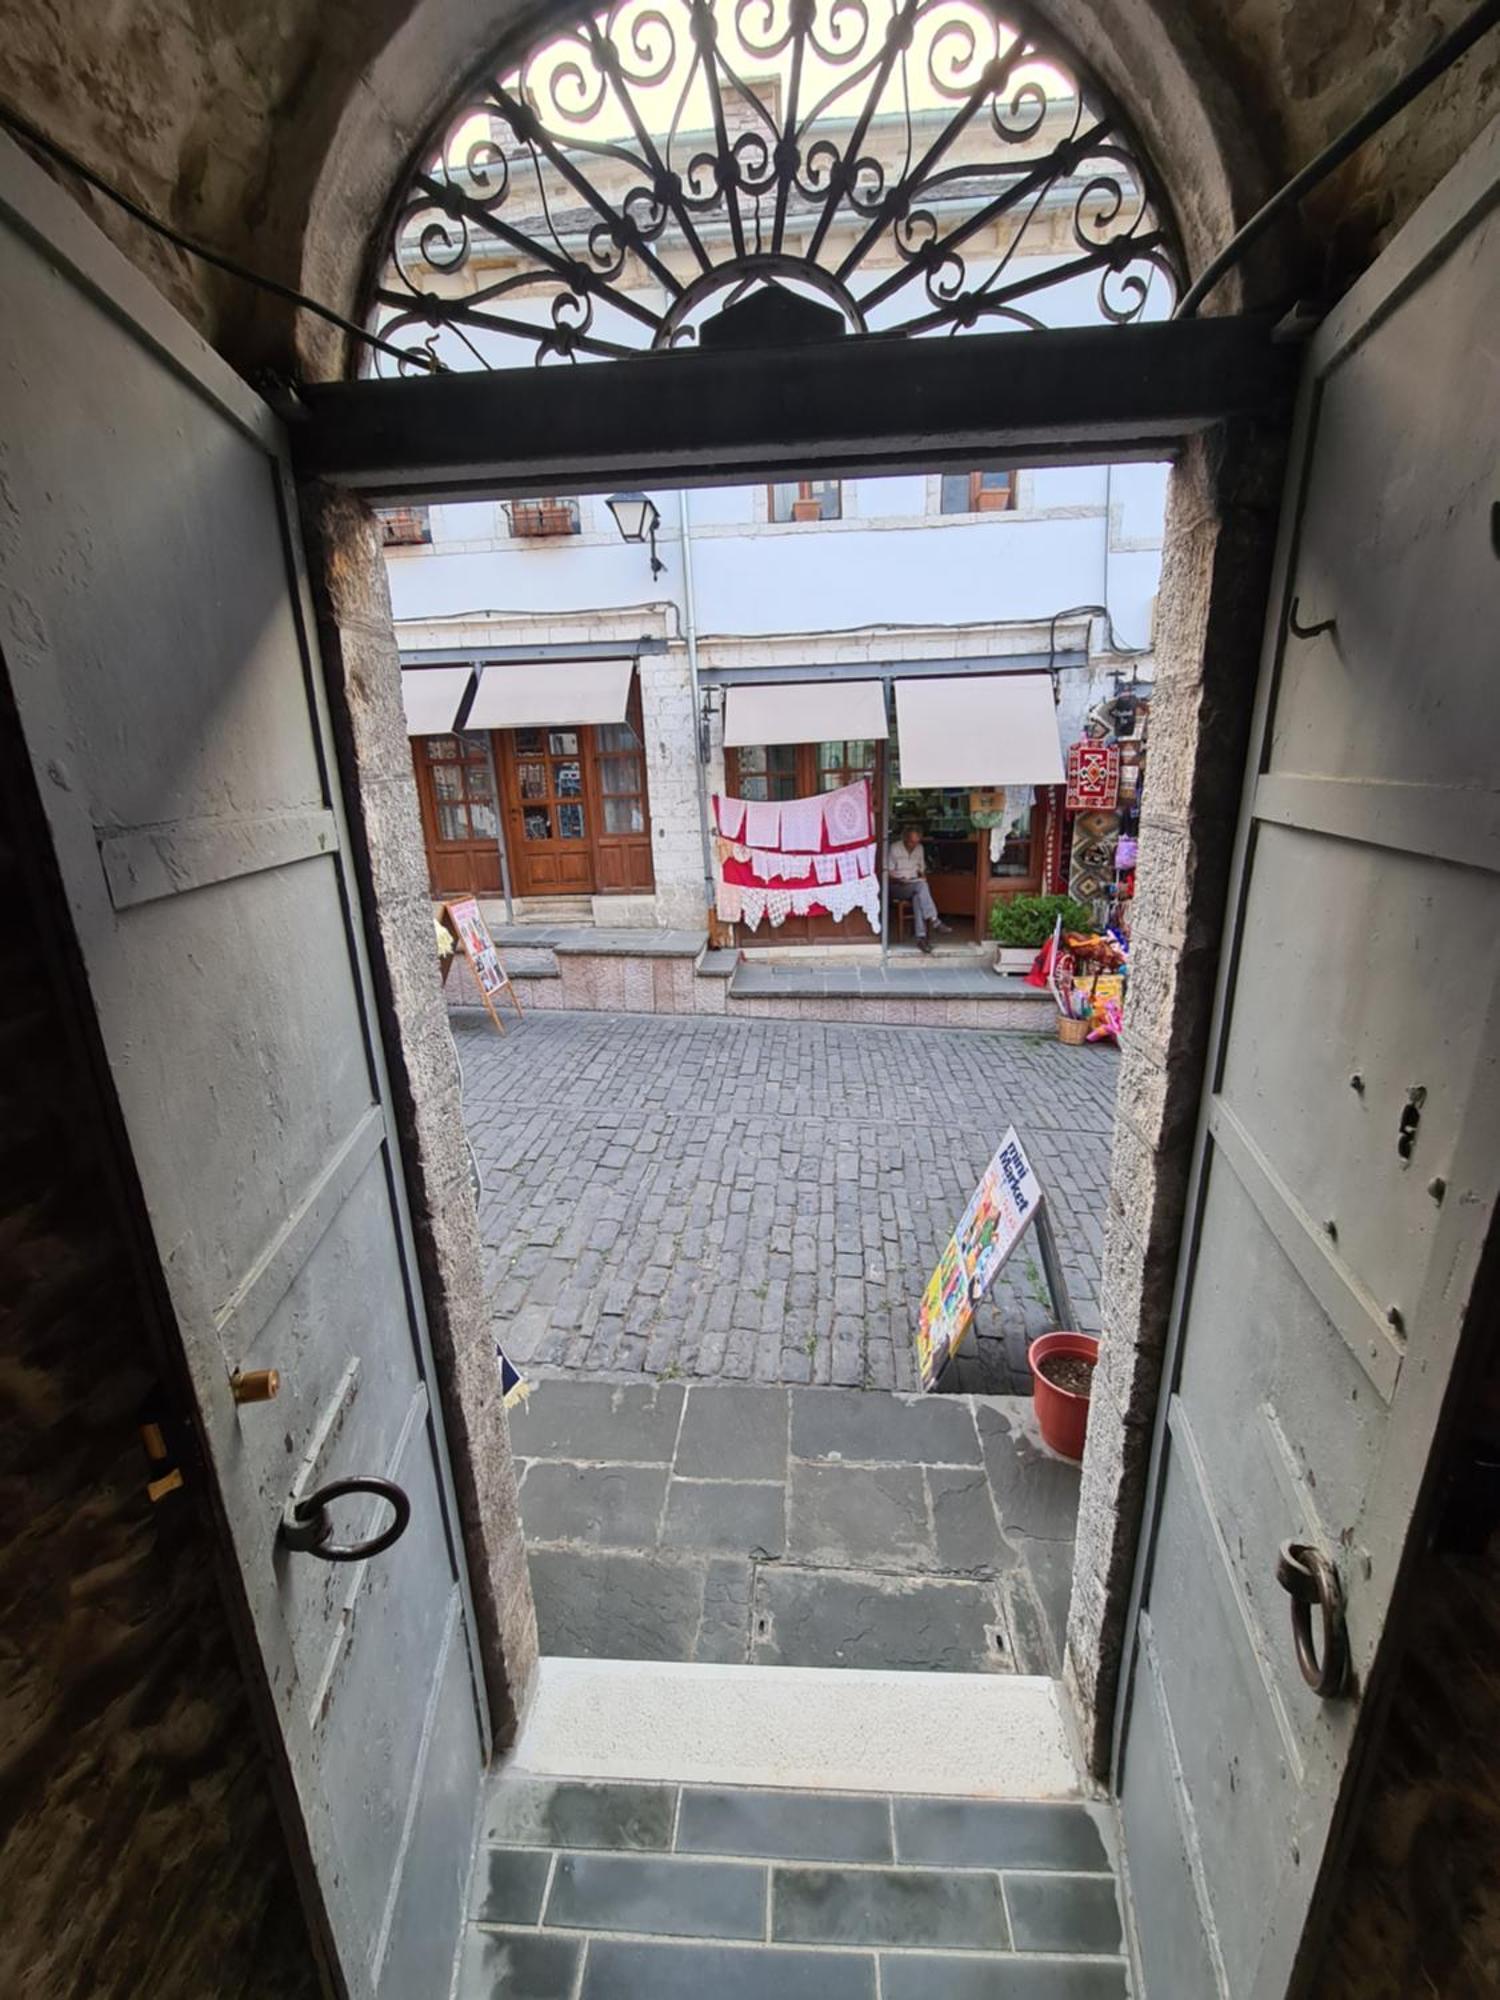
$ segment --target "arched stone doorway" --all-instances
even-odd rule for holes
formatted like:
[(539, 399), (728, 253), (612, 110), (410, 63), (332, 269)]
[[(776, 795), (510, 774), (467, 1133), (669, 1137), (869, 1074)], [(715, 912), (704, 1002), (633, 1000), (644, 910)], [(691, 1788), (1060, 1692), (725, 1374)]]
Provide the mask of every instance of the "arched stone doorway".
[[(139, 168), (146, 188), (173, 191), (181, 184), (184, 200), (221, 231), (224, 242), (275, 250), (262, 261), (278, 265), (288, 276), (297, 274), (296, 247), (308, 206), (305, 195), (314, 162), (331, 162), (321, 181), (310, 243), (320, 241), (324, 262), (306, 267), (313, 284), (335, 272), (338, 256), (328, 254), (332, 204), (342, 202), (343, 248), (351, 277), (343, 295), (351, 304), (357, 294), (353, 271), (373, 208), (359, 197), (359, 174), (341, 178), (334, 153), (328, 151), (329, 133), (335, 133), (335, 153), (350, 140), (361, 120), (375, 152), (389, 148), (389, 139), (376, 131), (381, 107), (374, 95), (361, 95), (378, 74), (393, 103), (399, 95), (384, 56), (370, 45), (388, 32), (394, 9), (363, 19), (336, 61), (325, 39), (320, 49), (290, 8), (276, 14), (295, 31), (287, 37), (303, 56), (312, 44), (302, 96), (306, 115), (281, 119), (266, 103), (275, 93), (260, 88), (230, 91), (222, 102), (222, 127), (239, 138), (251, 133), (251, 142), (230, 148), (234, 172), (222, 165), (207, 179), (193, 168), (192, 132), (202, 108), (185, 86), (163, 88), (160, 67), (153, 67), (145, 86), (135, 70), (136, 87), (118, 93), (123, 107), (139, 99), (153, 108), (135, 132), (123, 132), (103, 118), (84, 133), (98, 144), (97, 156), (127, 178)], [(1242, 482), (1235, 504), (1244, 510), (1222, 535), (1211, 468), (1200, 459), (1200, 475), (1187, 490), (1181, 517), (1189, 551), (1174, 577), (1173, 589), (1185, 614), (1183, 663), (1190, 669), (1206, 650), (1216, 652), (1220, 664), (1244, 660), (1245, 632), (1237, 633), (1242, 652), (1235, 654), (1236, 626), (1252, 626), (1257, 599), (1255, 559), (1259, 545), (1253, 516), (1269, 514), (1275, 497), (1251, 480)], [(77, 46), (48, 73), (75, 85), (68, 108), (55, 108), (49, 123), (71, 136), (90, 94), (80, 84), (121, 18), (136, 26), (144, 8), (113, 11), (107, 25), (93, 8), (77, 21)], [(227, 347), (242, 357), (254, 349), (221, 309), (224, 295), (201, 292), (178, 269), (166, 273), (163, 261), (131, 242), (141, 261)], [(1417, 148), (1418, 166), (1407, 173), (1390, 203), (1397, 214), (1432, 177), (1431, 162), (1444, 163), (1462, 134), (1461, 115), (1430, 133), (1431, 144)], [(1214, 707), (1219, 694), (1231, 694), (1235, 675), (1225, 664), (1226, 688), (1192, 686), (1184, 698), (1212, 713), (1213, 726), (1233, 737), (1233, 703)], [(266, 24), (259, 19), (245, 28), (245, 48), (225, 63), (237, 73), (241, 56), (250, 72), (262, 57), (267, 74), (282, 76), (261, 37)], [(1202, 8), (1176, 22), (1184, 38), (1215, 19), (1217, 31), (1228, 34), (1214, 10)], [(356, 533), (347, 544), (331, 536), (330, 585), (338, 590), (340, 558), (358, 542)], [(374, 647), (357, 660), (351, 628), (342, 635), (349, 643), (340, 657), (343, 664), (381, 666)], [(1181, 774), (1186, 795), (1194, 795), (1210, 774), (1201, 762), (1192, 762)], [(451, 1243), (429, 1252), (423, 1278), (441, 1289), (433, 1275), (453, 1253)], [(1247, 36), (1261, 53), (1266, 46), (1265, 10), (1247, 21)], [(390, 173), (370, 178), (375, 200), (394, 181), (397, 161), (392, 159)], [(1417, 9), (1406, 9), (1391, 32), (1411, 33)], [(1222, 78), (1232, 73), (1221, 48), (1219, 102), (1232, 96)], [(1296, 134), (1318, 133), (1312, 114), (1289, 127)], [(1233, 744), (1220, 736), (1221, 768), (1231, 768)], [(1196, 828), (1205, 826), (1201, 797), (1189, 806)], [(35, 36), (29, 26), (25, 34), (27, 62), (35, 64)], [(404, 52), (416, 78), (423, 72), (409, 41)], [(1304, 102), (1301, 90), (1285, 89), (1276, 101)], [(1184, 204), (1183, 228), (1190, 247), (1196, 239)], [(1079, 46), (1088, 46), (1089, 22), (1079, 21)], [(1276, 71), (1276, 59), (1263, 57), (1262, 75)], [(333, 371), (339, 366), (338, 354), (331, 349), (324, 359)], [(1159, 1259), (1154, 1282), (1161, 1286), (1167, 1266)], [(426, 90), (423, 102), (436, 103), (442, 90)], [(285, 110), (296, 103), (298, 92), (287, 88)], [(1109, 74), (1108, 64), (1101, 55), (1094, 61), (1101, 74)], [(1169, 1189), (1160, 1207), (1172, 1209)], [(427, 1186), (435, 1191), (440, 1178), (431, 1176)], [(489, 37), (493, 23), (483, 24), (483, 38)], [(361, 82), (351, 87), (349, 79), (357, 71)], [(271, 170), (273, 157), (285, 172)], [(1214, 46), (1210, 35), (1198, 48)], [(1370, 45), (1357, 41), (1356, 54)], [(1210, 809), (1207, 825), (1218, 824)], [(1331, 60), (1324, 48), (1318, 62)], [(1190, 551), (1203, 555), (1203, 568)], [(344, 168), (353, 155), (342, 154)]]

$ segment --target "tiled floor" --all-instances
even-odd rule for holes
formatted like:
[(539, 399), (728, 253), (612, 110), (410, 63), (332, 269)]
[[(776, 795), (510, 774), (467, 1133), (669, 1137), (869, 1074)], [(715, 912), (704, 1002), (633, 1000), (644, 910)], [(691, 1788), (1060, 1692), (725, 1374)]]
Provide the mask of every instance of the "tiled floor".
[[(1008, 1125), (1017, 1126), (1051, 1203), (1077, 1325), (1095, 1329), (1117, 1057), (1111, 1050), (1071, 1050), (1042, 1035), (669, 1016), (558, 1013), (527, 1015), (526, 1033), (498, 1036), (482, 1014), (453, 1020), (464, 1074), (464, 1115), (483, 1183), (480, 1218), (496, 1337), (522, 1371), (744, 1380), (886, 1389), (916, 1388), (913, 1332), (921, 1294), (946, 1240)], [(1026, 1337), (1053, 1324), (1034, 1241), (1021, 1242), (961, 1355), (956, 1388), (981, 1393), (1027, 1393)]]
[(477, 1861), (458, 2000), (1001, 2000), (1125, 2000), (1127, 1985), (1115, 1883), (1098, 1821), (1088, 1807), (538, 1780), (502, 1775), (494, 1786)]
[(543, 1653), (564, 1656), (760, 1664), (1056, 1674), (1059, 1670), (1071, 1575), (1079, 1470), (1039, 1444), (1031, 1402), (1018, 1398), (925, 1398), (751, 1385), (542, 1381), (509, 1419)]

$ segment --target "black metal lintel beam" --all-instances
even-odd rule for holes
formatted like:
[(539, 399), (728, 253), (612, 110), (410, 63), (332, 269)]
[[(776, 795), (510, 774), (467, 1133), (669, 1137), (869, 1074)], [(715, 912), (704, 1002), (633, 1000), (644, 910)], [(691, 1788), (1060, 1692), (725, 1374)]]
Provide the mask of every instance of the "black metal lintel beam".
[(1190, 436), (1228, 417), (1267, 412), (1290, 403), (1301, 350), (1274, 339), (1271, 316), (1247, 315), (1125, 327), (1109, 326), (938, 339), (866, 338), (786, 351), (659, 353), (612, 362), (317, 385), (303, 391), (306, 416), (291, 427), (299, 472), (355, 489), (371, 499), (414, 503), (527, 494), (733, 484), (783, 475), (870, 476), (943, 465), (1096, 463), (1169, 458)]

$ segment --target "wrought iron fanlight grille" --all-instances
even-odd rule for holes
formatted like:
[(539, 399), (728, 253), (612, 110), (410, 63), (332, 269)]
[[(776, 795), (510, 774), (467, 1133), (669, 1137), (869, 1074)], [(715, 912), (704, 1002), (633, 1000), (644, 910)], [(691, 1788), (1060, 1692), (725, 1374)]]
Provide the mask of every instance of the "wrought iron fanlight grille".
[(915, 336), (1167, 317), (1179, 287), (1180, 262), (1160, 192), (1116, 107), (1024, 10), (973, 0), (622, 0), (556, 28), (467, 93), (406, 183), (385, 243), (369, 321), (386, 337), (460, 368), (623, 355), (686, 345), (881, 333)]

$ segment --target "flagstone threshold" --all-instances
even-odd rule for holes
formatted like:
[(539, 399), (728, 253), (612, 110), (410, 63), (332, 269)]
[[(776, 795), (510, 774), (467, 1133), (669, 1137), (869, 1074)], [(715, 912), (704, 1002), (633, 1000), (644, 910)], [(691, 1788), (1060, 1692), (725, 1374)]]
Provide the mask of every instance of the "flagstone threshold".
[(1059, 1683), (1041, 1676), (920, 1673), (544, 1657), (539, 1663), (508, 1769), (526, 1775), (1035, 1801), (1075, 1799), (1083, 1795)]

